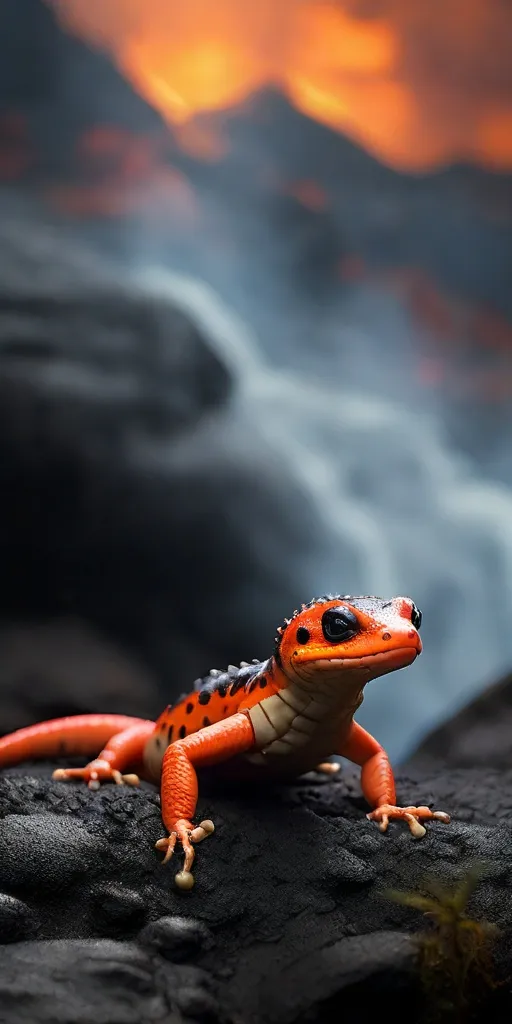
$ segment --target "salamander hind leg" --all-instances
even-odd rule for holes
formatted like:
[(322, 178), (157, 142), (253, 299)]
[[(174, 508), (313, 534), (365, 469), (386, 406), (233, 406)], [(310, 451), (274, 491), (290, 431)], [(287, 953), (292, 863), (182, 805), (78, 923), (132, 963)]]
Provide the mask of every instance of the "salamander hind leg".
[(196, 768), (219, 763), (250, 749), (254, 743), (254, 734), (250, 719), (242, 711), (225, 720), (202, 729), (186, 738), (177, 741), (168, 746), (162, 763), (161, 792), (162, 817), (169, 834), (156, 842), (156, 850), (165, 851), (164, 864), (169, 862), (179, 841), (185, 855), (183, 867), (175, 876), (175, 885), (184, 890), (191, 889), (195, 883), (191, 869), (195, 858), (194, 846), (215, 830), (212, 820), (205, 820), (196, 826), (191, 822), (195, 813), (198, 795)]
[(138, 785), (140, 781), (138, 775), (131, 773), (124, 774), (126, 768), (142, 760), (143, 749), (147, 740), (154, 730), (154, 723), (143, 721), (113, 736), (108, 742), (97, 758), (80, 768), (60, 768), (55, 770), (52, 777), (56, 780), (63, 781), (84, 780), (90, 789), (99, 789), (101, 782), (112, 782), (118, 785), (126, 784), (131, 785)]
[(337, 762), (328, 762), (330, 761), (317, 764), (314, 770), (318, 773), (326, 775), (332, 775), (336, 774), (340, 771), (341, 765)]
[(136, 774), (123, 774), (102, 758), (97, 758), (81, 768), (60, 768), (53, 771), (52, 778), (57, 781), (66, 781), (81, 780), (87, 783), (89, 789), (99, 789), (101, 782), (113, 782), (119, 784), (139, 785), (140, 779)]

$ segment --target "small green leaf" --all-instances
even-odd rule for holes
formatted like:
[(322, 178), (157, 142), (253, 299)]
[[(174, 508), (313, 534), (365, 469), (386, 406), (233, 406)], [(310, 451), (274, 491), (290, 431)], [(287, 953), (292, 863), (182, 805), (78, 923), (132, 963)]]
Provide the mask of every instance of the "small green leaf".
[(434, 898), (415, 893), (410, 893), (393, 890), (387, 890), (384, 895), (393, 902), (416, 909), (424, 913), (437, 913), (438, 905)]
[(486, 864), (482, 861), (478, 861), (473, 863), (464, 877), (459, 883), (456, 888), (452, 898), (454, 908), (460, 911), (464, 911), (470, 899), (478, 884), (486, 872)]

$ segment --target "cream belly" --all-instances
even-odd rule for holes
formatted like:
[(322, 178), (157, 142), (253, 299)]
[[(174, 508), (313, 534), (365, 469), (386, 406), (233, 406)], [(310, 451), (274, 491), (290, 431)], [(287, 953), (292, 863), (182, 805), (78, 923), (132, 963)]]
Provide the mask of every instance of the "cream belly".
[(150, 737), (145, 746), (143, 753), (143, 762), (146, 775), (152, 781), (156, 783), (160, 778), (163, 758), (167, 745), (155, 729), (155, 733)]
[[(305, 689), (294, 683), (261, 701), (245, 711), (252, 723), (255, 735), (255, 746), (249, 753), (235, 757), (244, 775), (243, 764), (247, 766), (250, 777), (266, 769), (276, 778), (290, 778), (313, 769), (318, 764), (339, 751), (344, 739), (348, 734), (354, 714), (363, 699), (361, 690), (341, 694), (339, 690), (327, 682), (322, 686)], [(159, 780), (162, 761), (168, 738), (156, 730), (146, 744), (143, 757), (147, 775), (154, 781)]]
[(308, 771), (333, 754), (338, 753), (342, 744), (350, 729), (354, 713), (362, 702), (362, 693), (344, 695), (341, 708), (339, 691), (329, 686), (306, 691), (294, 683), (247, 710), (255, 733), (255, 750), (245, 755), (244, 759), (252, 765), (268, 768), (275, 775), (293, 775)]

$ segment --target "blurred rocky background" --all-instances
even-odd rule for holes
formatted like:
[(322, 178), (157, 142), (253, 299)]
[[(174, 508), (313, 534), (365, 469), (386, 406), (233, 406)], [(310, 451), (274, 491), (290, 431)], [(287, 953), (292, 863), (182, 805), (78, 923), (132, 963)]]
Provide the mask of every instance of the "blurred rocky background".
[(1, 459), (0, 730), (58, 714), (99, 709), (153, 715), (211, 666), (269, 654), (276, 623), (315, 592), (410, 593), (424, 612), (424, 655), (413, 668), (370, 687), (359, 718), (400, 761), (433, 728), (508, 670), (512, 661), (512, 384), (510, 70), (511, 15), (500, 2), (447, 3), (440, 12), (415, 3), (282, 3), (279, 17), (263, 4), (253, 13), (225, 0), (212, 16), (208, 4), (103, 3), (4, 0), (0, 10), (0, 376)]

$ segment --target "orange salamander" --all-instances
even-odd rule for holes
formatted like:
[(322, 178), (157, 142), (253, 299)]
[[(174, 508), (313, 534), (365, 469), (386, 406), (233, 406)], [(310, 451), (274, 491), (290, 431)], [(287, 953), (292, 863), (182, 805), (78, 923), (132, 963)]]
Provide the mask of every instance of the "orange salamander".
[(0, 767), (31, 759), (68, 755), (90, 757), (102, 750), (86, 767), (54, 770), (54, 780), (82, 779), (94, 790), (103, 782), (136, 785), (140, 779), (132, 770), (140, 765), (140, 776), (160, 784), (162, 817), (167, 834), (155, 844), (168, 863), (179, 840), (184, 853), (184, 866), (174, 877), (178, 887), (189, 890), (193, 885), (194, 845), (215, 830), (212, 821), (193, 822), (198, 796), (197, 768), (226, 763), (228, 770), (238, 773), (242, 768), (252, 777), (286, 780), (315, 769), (327, 773), (337, 771), (340, 765), (325, 760), (335, 753), (360, 766), (362, 791), (373, 810), (366, 816), (385, 831), (391, 819), (405, 819), (415, 839), (426, 834), (421, 821), (433, 818), (448, 824), (449, 815), (425, 806), (397, 807), (393, 772), (385, 749), (353, 719), (368, 681), (411, 664), (423, 649), (419, 635), (421, 614), (411, 599), (325, 595), (305, 604), (278, 628), (273, 655), (268, 660), (229, 666), (226, 671), (212, 669), (207, 676), (195, 682), (193, 691), (163, 712), (156, 722), (116, 715), (94, 714), (57, 719), (21, 729), (0, 739)]

